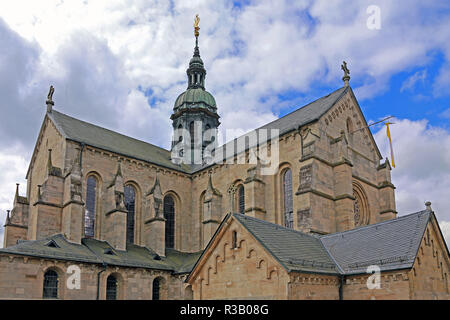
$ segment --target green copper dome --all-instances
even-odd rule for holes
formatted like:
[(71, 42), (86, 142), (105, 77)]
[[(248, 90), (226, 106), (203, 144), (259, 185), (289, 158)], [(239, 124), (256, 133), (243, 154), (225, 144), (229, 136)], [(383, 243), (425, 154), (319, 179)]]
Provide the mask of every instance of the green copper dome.
[(176, 110), (182, 106), (188, 107), (191, 105), (197, 105), (197, 107), (203, 107), (199, 104), (204, 104), (207, 109), (216, 109), (216, 103), (214, 97), (207, 91), (201, 88), (188, 88), (185, 92), (181, 93), (175, 101), (174, 110)]

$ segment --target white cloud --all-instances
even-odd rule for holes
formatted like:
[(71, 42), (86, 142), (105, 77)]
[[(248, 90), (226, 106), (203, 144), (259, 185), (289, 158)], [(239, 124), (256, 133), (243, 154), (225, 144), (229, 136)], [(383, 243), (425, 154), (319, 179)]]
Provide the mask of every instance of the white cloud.
[[(396, 187), (395, 193), (397, 209), (399, 216), (425, 209), (425, 201), (431, 201), (437, 218), (439, 222), (450, 221), (450, 214), (448, 210), (450, 203), (448, 192), (450, 188), (450, 132), (442, 128), (430, 126), (426, 120), (412, 121), (405, 119), (391, 119), (395, 124), (390, 126), (396, 166), (391, 172), (393, 182)], [(390, 158), (389, 147), (384, 126), (374, 136), (383, 155)]]
[(417, 83), (420, 82), (424, 83), (425, 80), (427, 76), (427, 70), (425, 69), (426, 70), (418, 71), (411, 76), (403, 82), (401, 88), (400, 87), (400, 92), (402, 92), (406, 90), (412, 90)]
[(445, 240), (447, 244), (447, 248), (450, 244), (450, 221), (441, 221), (439, 224), (443, 234)]
[(21, 183), (20, 195), (24, 195), (26, 191), (26, 185), (25, 174), (28, 167), (28, 163), (24, 155), (25, 151), (19, 146), (10, 148), (0, 150), (0, 228), (0, 247), (3, 247), (3, 234), (4, 230), (3, 226), (6, 218), (6, 210), (12, 210), (14, 195), (15, 195), (16, 183)]
[(445, 110), (439, 115), (440, 117), (450, 119), (450, 108), (449, 108)]

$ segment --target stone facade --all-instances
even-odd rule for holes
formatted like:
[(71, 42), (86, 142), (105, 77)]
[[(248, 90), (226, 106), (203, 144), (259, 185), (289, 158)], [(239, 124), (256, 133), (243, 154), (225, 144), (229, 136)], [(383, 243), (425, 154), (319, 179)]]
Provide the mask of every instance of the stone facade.
[[(258, 147), (263, 152), (279, 149), (279, 162), (274, 174), (261, 175), (261, 161), (251, 162), (252, 151), (246, 150), (232, 154), (225, 163), (197, 166), (175, 166), (133, 156), (116, 148), (91, 144), (79, 137), (67, 137), (54, 116), (53, 103), (49, 104), (35, 147), (27, 174), (26, 196), (22, 197), (17, 190), (13, 208), (5, 224), (4, 248), (12, 247), (22, 240), (40, 240), (60, 233), (70, 242), (80, 245), (86, 236), (87, 224), (94, 220), (91, 238), (108, 242), (115, 250), (126, 251), (131, 232), (133, 244), (151, 249), (159, 256), (164, 257), (169, 235), (165, 233), (167, 224), (174, 223), (173, 248), (182, 252), (193, 253), (205, 249), (226, 214), (239, 211), (241, 203), (245, 215), (313, 234), (326, 234), (353, 229), (358, 226), (385, 221), (396, 217), (394, 186), (391, 182), (389, 161), (383, 161), (351, 88), (347, 86), (333, 93), (337, 98), (324, 113), (312, 120), (286, 131), (278, 138)], [(336, 299), (338, 285), (335, 278), (288, 274), (248, 236), (231, 249), (229, 241), (215, 252), (214, 262), (194, 287), (193, 297), (197, 299), (226, 298), (253, 298), (292, 299), (315, 298)], [(64, 282), (67, 262), (16, 256), (0, 252), (0, 298), (41, 298), (42, 275), (46, 268), (53, 267)], [(187, 130), (192, 120), (203, 120), (202, 132), (220, 125), (214, 98), (204, 90), (205, 72), (197, 47), (188, 71), (189, 89), (178, 98), (172, 115), (175, 142), (179, 126)], [(162, 297), (174, 299), (192, 296), (182, 276), (156, 271), (122, 267), (102, 272), (100, 278), (103, 283), (108, 272), (116, 272), (121, 284), (119, 297), (128, 299), (151, 298), (151, 280), (157, 276), (163, 277), (168, 289)], [(94, 299), (96, 292), (99, 266), (86, 264), (82, 267), (87, 289), (77, 292), (61, 291), (64, 299)], [(133, 224), (129, 229), (130, 211), (125, 203), (126, 190), (130, 186), (134, 189)], [(173, 200), (174, 216), (172, 222), (165, 218), (165, 200), (169, 195)], [(146, 144), (159, 157), (171, 159), (168, 151)], [(88, 198), (88, 181), (91, 177), (95, 179), (95, 197)], [(427, 285), (418, 281), (414, 298), (427, 295), (419, 292)], [(240, 289), (252, 282), (250, 293), (243, 296)], [(83, 128), (91, 131), (99, 128), (83, 122)], [(288, 171), (293, 179), (289, 185), (284, 179)], [(234, 279), (236, 268), (246, 272)], [(87, 216), (89, 202), (92, 206), (93, 216)], [(244, 187), (243, 202), (237, 190)], [(428, 263), (433, 259), (425, 247)], [(288, 187), (292, 190), (290, 199), (286, 197)]]
[[(45, 271), (54, 270), (58, 275), (58, 299), (77, 300), (96, 300), (98, 295), (101, 300), (105, 299), (106, 291), (106, 280), (109, 275), (115, 275), (118, 280), (118, 298), (133, 300), (152, 300), (152, 284), (155, 279), (161, 279), (160, 299), (185, 299), (185, 295), (189, 293), (189, 285), (184, 283), (185, 275), (175, 276), (168, 272), (138, 268), (104, 267), (97, 265), (66, 261), (58, 261), (24, 256), (10, 255), (0, 255), (0, 281), (2, 285), (0, 291), (0, 299), (42, 299), (43, 293), (43, 282)], [(68, 270), (71, 265), (75, 265), (81, 269), (81, 278), (80, 289), (70, 289), (66, 284), (73, 272)], [(186, 298), (190, 298), (189, 294)]]
[(195, 266), (187, 281), (192, 285), (194, 293), (194, 299), (262, 299), (307, 300), (373, 300), (450, 299), (448, 276), (450, 269), (450, 260), (442, 236), (438, 234), (438, 226), (435, 220), (428, 223), (420, 245), (419, 253), (412, 268), (400, 270), (384, 271), (380, 273), (380, 288), (370, 289), (367, 285), (371, 274), (339, 275), (288, 271), (269, 253), (265, 247), (234, 218), (228, 218), (219, 230)]

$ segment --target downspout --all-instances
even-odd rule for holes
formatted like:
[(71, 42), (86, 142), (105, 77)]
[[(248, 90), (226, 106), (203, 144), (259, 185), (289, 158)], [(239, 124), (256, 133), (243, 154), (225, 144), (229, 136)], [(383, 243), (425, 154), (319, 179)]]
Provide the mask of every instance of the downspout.
[(99, 300), (100, 288), (100, 278), (101, 272), (102, 274), (105, 270), (106, 272), (107, 265), (104, 261), (102, 265), (103, 267), (103, 269), (98, 272), (97, 277), (97, 295), (96, 300)]
[(344, 275), (340, 275), (339, 278), (339, 300), (343, 300), (343, 287), (344, 285), (345, 277)]

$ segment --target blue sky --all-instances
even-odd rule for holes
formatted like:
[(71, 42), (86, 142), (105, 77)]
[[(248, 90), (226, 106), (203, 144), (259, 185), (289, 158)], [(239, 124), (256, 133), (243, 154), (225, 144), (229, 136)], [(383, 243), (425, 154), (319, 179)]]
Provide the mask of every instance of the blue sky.
[[(193, 21), (196, 13), (200, 15), (200, 53), (207, 69), (206, 88), (216, 97), (222, 130), (230, 129), (239, 134), (263, 125), (343, 86), (341, 64), (345, 59), (350, 70), (350, 83), (368, 121), (376, 121), (388, 115), (395, 116), (392, 132), (397, 166), (391, 173), (396, 186), (397, 208), (400, 215), (423, 209), (425, 200), (430, 200), (444, 231), (450, 234), (450, 196), (450, 55), (450, 2), (443, 0), (425, 1), (413, 0), (373, 0), (223, 1), (219, 0), (165, 1), (111, 0), (77, 1), (45, 0), (39, 1), (17, 0), (0, 2), (0, 94), (2, 98), (0, 117), (0, 220), (4, 219), (5, 210), (10, 209), (16, 182), (25, 183), (24, 176), (45, 111), (45, 100), (50, 83), (55, 87), (55, 109), (76, 117), (167, 148), (170, 144), (171, 132), (170, 114), (176, 97), (186, 89), (186, 69), (194, 48)], [(389, 156), (384, 128), (378, 124), (372, 131), (384, 157)], [(366, 24), (371, 15), (367, 10), (373, 4), (380, 9), (380, 29), (369, 29)]]

